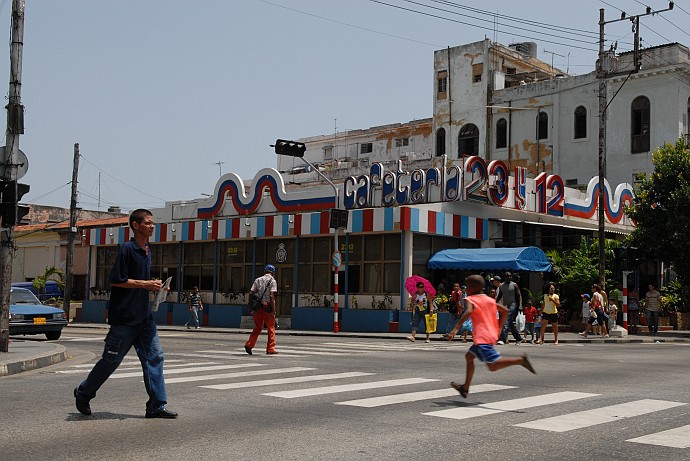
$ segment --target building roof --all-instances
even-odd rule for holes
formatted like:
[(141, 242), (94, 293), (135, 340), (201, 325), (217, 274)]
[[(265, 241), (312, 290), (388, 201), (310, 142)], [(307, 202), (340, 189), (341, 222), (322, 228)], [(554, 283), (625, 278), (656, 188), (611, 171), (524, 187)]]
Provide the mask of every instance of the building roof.
[[(106, 227), (119, 227), (124, 225), (128, 225), (129, 216), (123, 216), (119, 217), (77, 221), (77, 228)], [(64, 221), (59, 223), (50, 223), (29, 225), (19, 226), (15, 227), (15, 232), (24, 234), (27, 233), (42, 231), (57, 231), (66, 230), (69, 226), (69, 221)]]

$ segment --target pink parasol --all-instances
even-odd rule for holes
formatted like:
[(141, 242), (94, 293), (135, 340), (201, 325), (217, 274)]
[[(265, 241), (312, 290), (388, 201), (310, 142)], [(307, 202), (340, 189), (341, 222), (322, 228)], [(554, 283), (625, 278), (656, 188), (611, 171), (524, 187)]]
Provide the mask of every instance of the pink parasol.
[(405, 282), (405, 287), (408, 292), (411, 296), (415, 295), (417, 291), (416, 286), (419, 282), (423, 283), (426, 291), (428, 295), (433, 299), (436, 293), (436, 291), (432, 284), (426, 279), (418, 275), (414, 275), (407, 278)]

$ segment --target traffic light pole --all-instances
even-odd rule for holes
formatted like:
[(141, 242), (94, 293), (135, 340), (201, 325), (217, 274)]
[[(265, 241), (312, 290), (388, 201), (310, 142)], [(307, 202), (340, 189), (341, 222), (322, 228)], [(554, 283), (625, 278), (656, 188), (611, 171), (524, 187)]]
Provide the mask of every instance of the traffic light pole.
[[(13, 197), (17, 197), (17, 169), (19, 146), (19, 136), (23, 131), (23, 107), (21, 103), (21, 79), (24, 24), (24, 0), (13, 0), (12, 5), (11, 45), (10, 64), (9, 95), (7, 109), (7, 119), (6, 142), (2, 162), (4, 167), (2, 178), (3, 183), (14, 187)], [(13, 260), (15, 247), (14, 240), (14, 222), (3, 222), (0, 232), (0, 352), (8, 352), (9, 338), (9, 310)], [(16, 209), (17, 205), (16, 200), (13, 205), (15, 209), (13, 215), (17, 216)]]
[[(340, 229), (337, 226), (334, 230), (334, 242), (333, 265), (332, 263), (334, 274), (334, 307), (333, 330), (334, 334), (339, 332), (339, 284), (338, 275), (340, 263), (339, 243), (338, 238)], [(335, 184), (316, 167), (303, 157), (300, 158), (308, 165), (323, 179), (333, 188), (335, 195), (335, 208), (340, 209), (339, 198), (339, 190)]]

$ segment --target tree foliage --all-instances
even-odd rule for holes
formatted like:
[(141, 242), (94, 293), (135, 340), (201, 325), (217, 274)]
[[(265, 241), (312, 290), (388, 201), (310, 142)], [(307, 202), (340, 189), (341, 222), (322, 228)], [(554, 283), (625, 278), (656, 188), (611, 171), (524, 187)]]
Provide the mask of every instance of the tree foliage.
[[(571, 310), (581, 307), (580, 295), (584, 293), (590, 293), (590, 287), (599, 281), (598, 266), (599, 255), (598, 250), (598, 239), (593, 239), (589, 246), (584, 236), (581, 240), (580, 247), (565, 251), (561, 253), (555, 250), (550, 250), (546, 254), (552, 265), (552, 271), (560, 294), (562, 305)], [(606, 239), (605, 246), (606, 267), (611, 267), (615, 255), (613, 249), (620, 245), (618, 241)], [(606, 278), (610, 279), (612, 272), (606, 269)]]
[(57, 277), (57, 281), (62, 290), (64, 288), (64, 284), (63, 279), (64, 273), (59, 269), (53, 266), (46, 266), (44, 273), (35, 278), (32, 283), (33, 287), (39, 291), (39, 293), (44, 293), (46, 283), (51, 277), (55, 276)]
[(630, 239), (632, 245), (637, 247), (650, 259), (660, 260), (672, 264), (680, 280), (686, 285), (690, 282), (690, 245), (688, 245), (688, 229), (690, 229), (690, 157), (689, 146), (683, 137), (674, 144), (666, 144), (655, 151), (653, 155), (654, 171), (649, 179), (643, 180), (634, 198), (632, 206), (625, 211), (636, 224)]

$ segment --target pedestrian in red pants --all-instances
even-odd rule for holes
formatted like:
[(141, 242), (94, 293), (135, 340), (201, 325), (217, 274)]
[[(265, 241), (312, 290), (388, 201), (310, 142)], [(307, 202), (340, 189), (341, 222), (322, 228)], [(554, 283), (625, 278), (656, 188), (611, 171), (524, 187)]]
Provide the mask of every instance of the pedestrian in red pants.
[(263, 276), (256, 279), (251, 288), (251, 292), (250, 296), (255, 295), (260, 296), (260, 302), (253, 314), (254, 326), (249, 338), (245, 344), (245, 350), (247, 354), (252, 355), (252, 351), (265, 324), (267, 329), (268, 339), (266, 351), (267, 354), (276, 354), (275, 327), (275, 294), (277, 291), (277, 283), (274, 277), (276, 269), (273, 265), (269, 264), (265, 268), (265, 272)]

